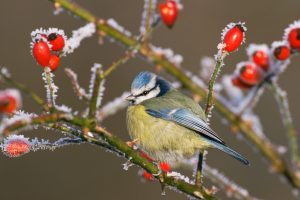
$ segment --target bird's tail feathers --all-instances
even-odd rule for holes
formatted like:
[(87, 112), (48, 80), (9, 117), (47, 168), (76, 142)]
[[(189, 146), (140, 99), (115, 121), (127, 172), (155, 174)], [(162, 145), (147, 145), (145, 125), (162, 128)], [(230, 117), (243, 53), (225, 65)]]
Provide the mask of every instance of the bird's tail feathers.
[(235, 151), (224, 144), (221, 144), (217, 142), (213, 141), (209, 140), (211, 141), (208, 141), (209, 143), (213, 145), (213, 147), (214, 147), (228, 154), (234, 158), (238, 160), (243, 163), (243, 164), (248, 165), (250, 164), (248, 160), (244, 157)]

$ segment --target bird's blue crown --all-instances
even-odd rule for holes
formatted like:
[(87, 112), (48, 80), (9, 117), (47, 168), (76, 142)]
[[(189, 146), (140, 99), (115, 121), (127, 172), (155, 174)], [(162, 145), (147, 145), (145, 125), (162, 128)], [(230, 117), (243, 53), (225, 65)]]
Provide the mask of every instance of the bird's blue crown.
[(145, 71), (144, 72), (140, 72), (134, 79), (132, 83), (131, 88), (133, 90), (138, 90), (144, 87), (150, 89), (154, 88), (158, 86), (160, 90), (160, 93), (157, 95), (160, 96), (164, 94), (171, 89), (171, 86), (167, 81), (153, 73)]

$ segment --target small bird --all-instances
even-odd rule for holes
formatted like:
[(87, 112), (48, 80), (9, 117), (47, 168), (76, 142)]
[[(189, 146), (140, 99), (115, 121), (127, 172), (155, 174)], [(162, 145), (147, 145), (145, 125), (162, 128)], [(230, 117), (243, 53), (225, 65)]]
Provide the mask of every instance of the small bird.
[(208, 126), (205, 115), (200, 105), (187, 96), (183, 94), (171, 86), (169, 82), (151, 72), (140, 72), (134, 79), (131, 86), (131, 94), (126, 99), (131, 103), (127, 110), (127, 126), (129, 134), (131, 138), (137, 146), (147, 153), (151, 158), (158, 162), (166, 162), (170, 164), (175, 163), (182, 163), (182, 161), (193, 157), (199, 150), (203, 150), (209, 148), (216, 148), (226, 153), (247, 165), (249, 164), (248, 160), (238, 153), (227, 146), (223, 140)]

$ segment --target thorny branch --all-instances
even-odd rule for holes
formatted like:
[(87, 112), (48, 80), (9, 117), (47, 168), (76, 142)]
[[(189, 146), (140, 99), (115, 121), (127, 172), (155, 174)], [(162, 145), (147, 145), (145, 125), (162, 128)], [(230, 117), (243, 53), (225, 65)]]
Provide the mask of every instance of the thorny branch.
[[(288, 168), (287, 164), (285, 162), (275, 149), (273, 144), (268, 140), (264, 138), (259, 137), (251, 126), (247, 122), (242, 119), (238, 118), (233, 111), (228, 108), (216, 97), (215, 100), (215, 107), (223, 117), (227, 119), (230, 123), (234, 127), (239, 131), (255, 145), (258, 149), (261, 154), (270, 161), (272, 165), (276, 172), (283, 175), (293, 187), (300, 189), (300, 177), (295, 174), (295, 172)], [(104, 19), (98, 18), (88, 11), (76, 4), (70, 1), (66, 0), (49, 0), (60, 5), (64, 9), (69, 11), (73, 14), (88, 22), (92, 22), (96, 23), (97, 29), (103, 37), (103, 35), (113, 38), (118, 41), (122, 44), (128, 47), (132, 47), (137, 43), (136, 40), (124, 34), (108, 24)], [(207, 97), (206, 96), (206, 88), (192, 81), (190, 77), (183, 71), (163, 56), (157, 54), (149, 48), (142, 47), (138, 49), (138, 53), (149, 60), (154, 64), (160, 66), (182, 83), (183, 87), (188, 89), (195, 94), (203, 98)]]
[(288, 103), (287, 95), (286, 92), (281, 89), (275, 79), (269, 83), (269, 87), (274, 95), (278, 105), (280, 113), (281, 113), (282, 120), (286, 129), (289, 145), (293, 166), (295, 170), (299, 170), (300, 166), (300, 158), (298, 145), (297, 140), (297, 135), (292, 119)]

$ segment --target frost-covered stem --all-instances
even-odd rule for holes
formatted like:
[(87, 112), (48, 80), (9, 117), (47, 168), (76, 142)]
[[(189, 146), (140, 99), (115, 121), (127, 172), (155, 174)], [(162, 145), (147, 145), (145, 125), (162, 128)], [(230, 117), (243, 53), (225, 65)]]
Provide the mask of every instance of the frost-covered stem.
[(1, 69), (0, 71), (0, 79), (2, 78), (5, 82), (15, 87), (24, 93), (30, 96), (34, 102), (35, 102), (39, 105), (44, 107), (44, 103), (45, 104), (42, 98), (40, 97), (34, 92), (26, 86), (23, 84), (13, 79), (5, 74), (1, 73)]
[(70, 79), (73, 86), (73, 88), (76, 94), (80, 99), (83, 98), (86, 100), (88, 99), (88, 96), (85, 90), (81, 87), (80, 86), (77, 79), (77, 74), (75, 74), (75, 72), (69, 68), (65, 68), (65, 72), (66, 74)]
[(229, 179), (223, 174), (216, 169), (209, 167), (211, 166), (205, 165), (203, 169), (203, 171), (206, 177), (209, 179), (215, 184), (226, 192), (229, 197), (233, 197), (240, 200), (256, 200), (258, 199), (250, 195), (248, 191)]
[[(213, 106), (213, 93), (214, 85), (218, 76), (223, 65), (223, 61), (226, 55), (226, 53), (219, 50), (220, 51), (217, 56), (215, 69), (214, 69), (213, 73), (209, 82), (208, 88), (207, 101), (206, 105), (205, 114), (208, 121), (209, 118), (209, 114), (210, 116)], [(195, 184), (199, 187), (201, 186), (202, 178), (202, 172), (204, 155), (202, 151), (200, 151), (198, 161), (196, 173), (196, 180)]]
[(152, 24), (151, 25), (152, 21), (154, 8), (153, 9), (154, 4), (153, 2), (157, 0), (145, 0), (145, 4), (149, 3), (148, 4), (146, 7), (147, 7), (147, 11), (146, 11), (147, 13), (145, 21), (145, 33), (144, 31), (142, 40), (146, 45), (147, 43), (147, 42), (151, 34)]
[(55, 104), (56, 106), (55, 100), (56, 96), (55, 98), (55, 88), (53, 88), (54, 85), (53, 84), (52, 75), (50, 69), (51, 68), (45, 67), (44, 69), (45, 77), (43, 78), (47, 79), (45, 81), (47, 85), (47, 99), (48, 107), (51, 109), (55, 109)]
[(97, 104), (99, 96), (99, 90), (101, 86), (101, 81), (103, 81), (102, 77), (102, 73), (103, 73), (100, 67), (96, 67), (98, 68), (95, 68), (95, 79), (94, 81), (92, 93), (90, 99), (89, 106), (89, 110), (88, 117), (93, 121), (97, 120), (96, 119)]
[(260, 83), (260, 84), (253, 88), (253, 90), (248, 93), (247, 97), (245, 97), (245, 103), (243, 103), (242, 108), (238, 111), (238, 115), (241, 116), (243, 115), (246, 110), (251, 110), (257, 103), (261, 94), (259, 93), (263, 93), (264, 86), (265, 82), (264, 81)]
[[(278, 153), (271, 142), (259, 137), (255, 132), (253, 128), (245, 121), (237, 117), (233, 111), (215, 97), (214, 107), (218, 110), (221, 115), (228, 120), (231, 125), (237, 128), (237, 130), (252, 142), (254, 146), (256, 146), (263, 156), (269, 160), (278, 173), (282, 174), (286, 178), (290, 184), (294, 187), (300, 188), (300, 179), (293, 171), (289, 169), (283, 159)], [(105, 35), (114, 39), (122, 44), (127, 47), (134, 47), (138, 41), (132, 38), (127, 36), (106, 23), (105, 19), (99, 19), (89, 12), (78, 5), (68, 0), (48, 0), (50, 1), (59, 3), (65, 10), (70, 11), (73, 15), (77, 16), (86, 21), (91, 22), (95, 22), (97, 26), (97, 30)], [(193, 82), (186, 74), (186, 73), (177, 67), (165, 57), (158, 54), (148, 48), (142, 47), (138, 49), (138, 53), (143, 57), (148, 58), (155, 66), (159, 66), (164, 69), (170, 74), (174, 76), (178, 81), (182, 83), (182, 86), (188, 89), (195, 94), (201, 96), (199, 97), (205, 98), (207, 93), (205, 88)]]
[(223, 65), (223, 61), (226, 55), (227, 55), (226, 52), (222, 51), (224, 52), (219, 52), (216, 59), (216, 65), (210, 80), (208, 85), (208, 89), (207, 100), (206, 105), (205, 114), (207, 118), (208, 119), (213, 107), (213, 93), (214, 85), (219, 74)]
[[(88, 136), (85, 132), (75, 131), (70, 132), (71, 134), (75, 134), (75, 136), (80, 137), (85, 141), (91, 143), (104, 147), (102, 142), (105, 141), (111, 146), (123, 155), (124, 157), (145, 170), (153, 174), (158, 174), (159, 172), (157, 165), (149, 161), (140, 154), (140, 152), (130, 148), (127, 144), (117, 137), (103, 128), (87, 122), (86, 119), (62, 113), (55, 113), (53, 114), (48, 114), (40, 116), (34, 117), (29, 121), (17, 121), (13, 124), (11, 124), (4, 129), (3, 132), (5, 135), (9, 135), (11, 133), (23, 128), (38, 125), (52, 124), (56, 122), (60, 122), (70, 124), (80, 129), (88, 128), (90, 132)], [(161, 174), (154, 177), (159, 181), (184, 193), (195, 198), (199, 199), (212, 200), (216, 200), (216, 198), (206, 192), (205, 188), (198, 188), (193, 185), (175, 177), (170, 177), (165, 174)], [(65, 132), (69, 130), (64, 128)]]
[(270, 88), (277, 102), (281, 116), (284, 125), (286, 129), (287, 137), (289, 145), (292, 160), (293, 168), (299, 170), (300, 168), (300, 158), (298, 145), (297, 138), (297, 133), (293, 123), (292, 117), (290, 111), (286, 92), (281, 89), (276, 81), (277, 80), (274, 80), (270, 82)]

